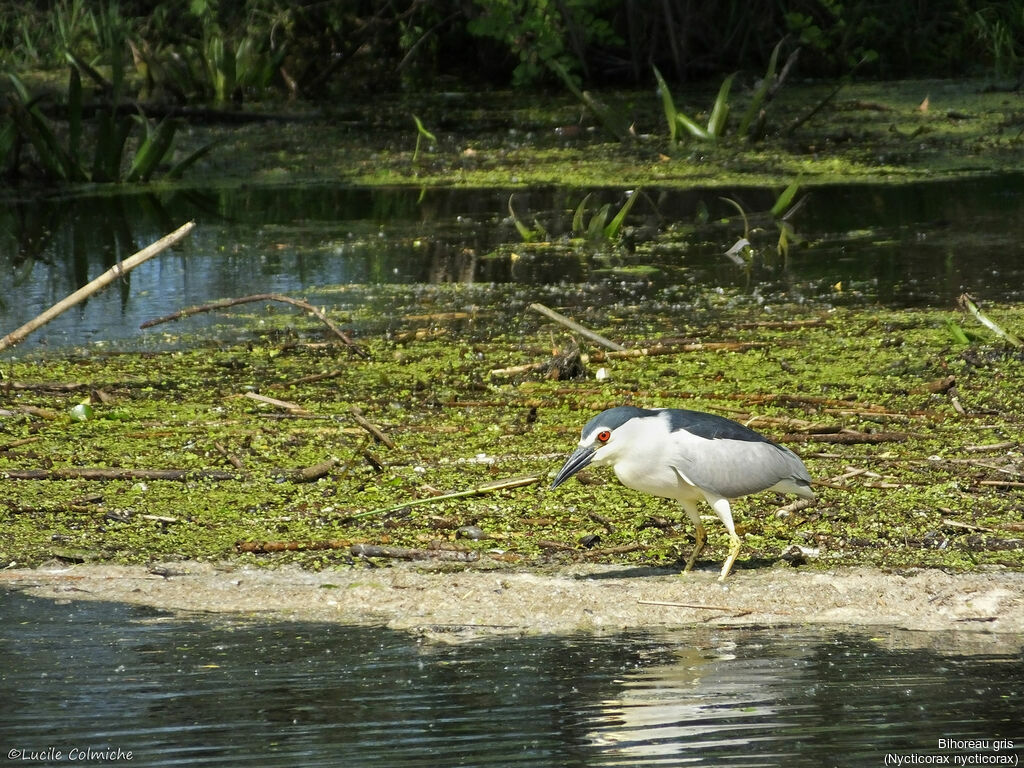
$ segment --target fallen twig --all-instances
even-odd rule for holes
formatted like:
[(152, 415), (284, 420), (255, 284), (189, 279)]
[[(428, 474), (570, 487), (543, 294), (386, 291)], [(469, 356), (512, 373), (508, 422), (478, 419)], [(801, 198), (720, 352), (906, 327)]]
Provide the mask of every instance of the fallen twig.
[(201, 313), (214, 311), (241, 304), (265, 301), (272, 301), (286, 303), (300, 308), (314, 315), (326, 325), (330, 331), (355, 353), (367, 358), (368, 353), (355, 342), (320, 310), (307, 302), (276, 293), (265, 293), (248, 296), (221, 300), (209, 304), (190, 307), (162, 317), (149, 320), (141, 324), (140, 328), (144, 329), (160, 324), (177, 320)]
[(539, 303), (532, 303), (529, 308), (565, 326), (596, 343), (609, 349), (616, 351), (621, 351), (625, 349), (623, 346), (600, 335), (588, 329), (567, 317)]
[(492, 493), (497, 491), (521, 487), (539, 482), (542, 478), (535, 476), (524, 476), (487, 483), (467, 490), (419, 499), (409, 501), (388, 507), (375, 509), (350, 515), (348, 519), (354, 519), (399, 511), (412, 506), (434, 503), (440, 501)]
[(365, 418), (361, 409), (357, 406), (353, 405), (350, 410), (354, 420), (376, 440), (389, 448), (395, 448), (394, 443), (380, 429)]
[(182, 481), (202, 479), (217, 480), (237, 480), (244, 479), (243, 474), (218, 470), (182, 469), (145, 469), (111, 468), (60, 467), (48, 469), (11, 469), (0, 471), (0, 478), (20, 480), (64, 480), (75, 479), (105, 481), (128, 480), (157, 480)]
[(690, 603), (664, 601), (644, 600), (638, 599), (636, 604), (645, 605), (694, 609), (723, 611), (727, 612), (740, 611), (744, 613), (750, 613), (751, 611), (744, 609), (740, 609), (733, 607), (720, 606)]
[[(15, 480), (68, 480), (113, 481), (125, 480), (176, 481), (210, 480), (215, 481), (238, 481), (251, 479), (251, 475), (245, 473), (220, 470), (196, 469), (143, 469), (121, 468), (55, 467), (48, 469), (9, 469), (0, 471), (0, 478)], [(267, 474), (282, 477), (293, 482), (309, 482), (325, 475), (336, 463), (336, 459), (331, 459), (309, 467), (297, 469), (292, 468), (267, 470)]]
[(352, 546), (351, 542), (346, 540), (323, 540), (319, 541), (242, 541), (236, 542), (236, 548), (239, 552), (243, 552), (259, 554), (286, 551), (302, 551), (340, 549), (346, 549)]
[(355, 557), (404, 559), (405, 560), (423, 560), (428, 559), (464, 562), (476, 562), (479, 558), (479, 553), (473, 550), (451, 549), (413, 549), (367, 544), (353, 544), (350, 549), (350, 554)]
[(814, 434), (790, 433), (782, 436), (779, 442), (819, 442), (848, 444), (867, 443), (900, 442), (910, 439), (910, 435), (906, 433), (889, 432), (865, 433), (850, 430), (832, 434)]
[[(685, 352), (716, 351), (743, 351), (771, 346), (765, 342), (728, 342), (698, 342), (678, 344), (661, 344), (645, 348), (623, 349), (608, 352), (598, 351), (580, 356), (584, 363), (600, 363), (615, 359), (624, 359), (654, 356), (670, 355)], [(551, 365), (550, 360), (490, 370), (490, 376), (508, 376), (547, 370)]]
[(188, 222), (176, 230), (124, 260), (119, 262), (98, 277), (52, 306), (32, 320), (0, 339), (0, 352), (19, 343), (31, 333), (72, 307), (104, 288), (112, 282), (184, 238), (195, 226), (195, 222)]
[(305, 414), (310, 413), (298, 404), (269, 397), (252, 392), (246, 392), (244, 396), (255, 401), (283, 409), (291, 413), (300, 414)]

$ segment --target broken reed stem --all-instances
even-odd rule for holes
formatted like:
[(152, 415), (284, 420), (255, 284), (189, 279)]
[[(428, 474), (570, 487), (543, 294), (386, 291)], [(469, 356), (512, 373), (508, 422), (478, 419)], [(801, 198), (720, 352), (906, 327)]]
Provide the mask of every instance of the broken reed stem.
[[(248, 481), (252, 476), (246, 473), (220, 470), (188, 469), (142, 469), (120, 468), (56, 467), (49, 469), (9, 469), (0, 471), (0, 479), (19, 480), (42, 480), (46, 481), (67, 480), (112, 481), (126, 480), (173, 481), (181, 482), (202, 480), (221, 481)], [(270, 469), (265, 472), (270, 475), (283, 477), (292, 482), (301, 483), (314, 481), (327, 474), (337, 463), (337, 459), (329, 459), (313, 466), (295, 469), (289, 468)]]
[(539, 303), (532, 303), (529, 308), (549, 318), (578, 333), (588, 339), (598, 344), (614, 351), (623, 351), (625, 347), (598, 334), (588, 329), (567, 317)]
[(190, 307), (162, 317), (146, 321), (140, 325), (141, 330), (160, 324), (185, 318), (196, 314), (218, 310), (241, 304), (265, 301), (271, 301), (289, 304), (300, 308), (312, 314), (327, 326), (330, 331), (355, 353), (367, 358), (369, 354), (358, 345), (342, 330), (320, 310), (307, 302), (276, 293), (266, 293), (222, 300), (208, 304)]
[(1015, 347), (1019, 347), (1024, 346), (1024, 343), (1014, 334), (1005, 330), (982, 312), (969, 294), (963, 292), (958, 299), (958, 303), (973, 316), (976, 320)]
[(64, 312), (107, 286), (116, 279), (126, 274), (136, 267), (175, 244), (187, 235), (195, 226), (195, 221), (190, 221), (164, 237), (116, 264), (98, 277), (52, 306), (32, 320), (0, 339), (0, 352), (19, 343), (30, 334)]
[(417, 499), (388, 507), (379, 508), (350, 515), (347, 519), (354, 519), (395, 512), (414, 506), (429, 504), (451, 499), (482, 495), (493, 492), (521, 487), (539, 482), (542, 478), (535, 476), (523, 476), (484, 484), (471, 489), (425, 498)]

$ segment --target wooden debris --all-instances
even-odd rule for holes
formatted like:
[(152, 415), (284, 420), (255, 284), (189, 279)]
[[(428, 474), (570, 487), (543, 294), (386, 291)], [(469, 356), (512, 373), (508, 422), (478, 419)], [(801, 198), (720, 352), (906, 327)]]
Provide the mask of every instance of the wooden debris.
[(243, 395), (250, 399), (297, 414), (309, 414), (307, 410), (298, 404), (269, 397), (252, 392), (247, 392)]
[(361, 409), (357, 405), (352, 405), (350, 411), (354, 420), (376, 440), (389, 448), (395, 449), (395, 445), (378, 427), (374, 425), (365, 418)]
[(204, 305), (190, 307), (168, 315), (141, 323), (140, 328), (144, 329), (160, 324), (177, 320), (201, 313), (214, 311), (246, 303), (273, 301), (292, 305), (302, 309), (317, 317), (340, 340), (355, 353), (363, 357), (368, 357), (368, 353), (355, 342), (320, 310), (307, 302), (276, 293), (265, 293), (236, 298), (226, 299)]
[(498, 491), (516, 488), (537, 483), (542, 479), (537, 476), (523, 476), (483, 484), (471, 489), (426, 498), (416, 499), (388, 507), (379, 508), (350, 515), (347, 519), (356, 519), (364, 517), (398, 512), (409, 507), (434, 503), (438, 501), (481, 495)]
[(241, 541), (236, 543), (236, 549), (240, 552), (254, 553), (259, 554), (286, 551), (308, 551), (338, 549), (347, 549), (352, 546), (351, 542), (346, 540), (324, 540), (320, 541)]
[(1010, 440), (998, 443), (990, 444), (972, 445), (964, 446), (963, 450), (970, 453), (995, 452), (1011, 449), (1018, 444)]
[(780, 438), (780, 442), (819, 442), (849, 444), (868, 443), (899, 442), (909, 440), (911, 436), (907, 433), (889, 432), (866, 433), (850, 430), (846, 430), (833, 434), (813, 434), (791, 433), (785, 435)]
[(218, 481), (237, 480), (244, 479), (242, 474), (216, 470), (184, 469), (143, 469), (109, 468), (57, 467), (49, 469), (9, 469), (0, 471), (0, 477), (7, 479), (24, 480), (64, 480), (75, 479), (101, 481), (134, 480), (152, 480), (185, 481), (204, 479)]
[(238, 457), (232, 454), (220, 443), (215, 441), (214, 444), (215, 449), (230, 463), (237, 469), (240, 470), (244, 469), (244, 464)]
[[(737, 608), (731, 607), (691, 603), (664, 601), (644, 600), (638, 599), (636, 604), (655, 606), (693, 609), (702, 610), (710, 610), (730, 612), (738, 610)], [(743, 609), (738, 609), (745, 613), (750, 613), (751, 611)]]
[(294, 482), (299, 483), (312, 482), (326, 476), (329, 472), (337, 463), (336, 459), (332, 458), (314, 465), (309, 466), (296, 471), (294, 470), (290, 472), (290, 479)]
[(67, 310), (104, 288), (136, 267), (170, 247), (185, 237), (195, 226), (195, 222), (191, 220), (176, 230), (124, 260), (117, 263), (101, 275), (55, 304), (32, 320), (0, 339), (0, 352), (19, 343), (30, 334)]
[(539, 303), (532, 303), (529, 308), (567, 327), (594, 342), (609, 349), (617, 351), (621, 351), (625, 349), (623, 346), (600, 335), (588, 329), (567, 317)]
[(384, 558), (408, 560), (435, 560), (465, 562), (476, 562), (479, 558), (479, 553), (472, 550), (443, 548), (421, 549), (414, 549), (368, 544), (355, 544), (350, 547), (350, 554), (355, 557), (374, 558)]

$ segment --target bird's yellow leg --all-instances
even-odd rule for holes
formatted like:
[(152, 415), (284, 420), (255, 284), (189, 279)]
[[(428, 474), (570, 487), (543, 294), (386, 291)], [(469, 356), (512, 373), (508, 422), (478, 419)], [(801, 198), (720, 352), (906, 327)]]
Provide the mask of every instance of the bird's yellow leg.
[(700, 518), (699, 512), (696, 506), (693, 502), (681, 502), (681, 503), (689, 518), (695, 524), (695, 544), (683, 570), (684, 573), (691, 571), (699, 555), (703, 549), (706, 543), (706, 530)]
[(729, 573), (739, 553), (741, 546), (741, 541), (739, 537), (735, 532), (730, 532), (730, 545), (729, 554), (723, 566), (720, 576), (718, 580), (723, 581)]
[(730, 541), (729, 554), (723, 566), (719, 580), (723, 580), (728, 576), (741, 548), (741, 541), (735, 530), (729, 501), (725, 498), (712, 496), (705, 491), (705, 497), (726, 528)]
[(691, 571), (699, 555), (703, 549), (706, 543), (706, 531), (702, 523), (698, 520), (696, 526), (695, 543), (692, 551), (687, 561), (683, 570), (687, 572)]

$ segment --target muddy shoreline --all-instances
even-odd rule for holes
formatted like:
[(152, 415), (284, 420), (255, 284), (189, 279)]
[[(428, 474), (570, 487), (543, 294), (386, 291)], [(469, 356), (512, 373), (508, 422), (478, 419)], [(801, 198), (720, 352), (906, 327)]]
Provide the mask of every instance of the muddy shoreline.
[(83, 565), (0, 571), (0, 587), (58, 600), (107, 600), (147, 606), (182, 614), (237, 615), (269, 621), (320, 621), (382, 626), (399, 630), (474, 636), (501, 633), (613, 632), (712, 624), (772, 626), (794, 625), (883, 627), (922, 631), (962, 631), (992, 634), (1024, 634), (1024, 573), (1000, 569), (968, 573), (948, 573), (938, 569), (887, 571), (864, 567), (843, 567), (828, 572), (784, 567), (737, 572), (722, 585), (708, 569), (683, 576), (673, 569), (602, 565), (573, 566), (556, 570), (468, 570), (444, 572), (409, 563), (389, 567), (315, 571), (291, 567), (272, 570), (188, 561), (149, 566)]

